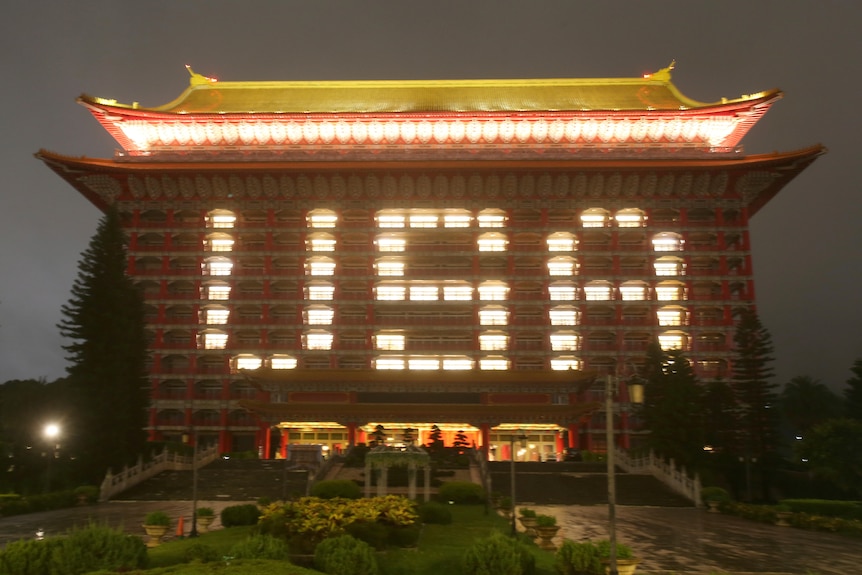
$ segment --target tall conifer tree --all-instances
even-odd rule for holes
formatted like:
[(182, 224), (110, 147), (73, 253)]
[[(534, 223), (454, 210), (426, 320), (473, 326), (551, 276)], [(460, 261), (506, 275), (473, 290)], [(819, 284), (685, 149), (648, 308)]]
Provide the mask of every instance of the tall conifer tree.
[(106, 471), (134, 462), (144, 449), (146, 442), (147, 409), (149, 402), (146, 364), (148, 355), (143, 296), (126, 272), (127, 252), (119, 215), (112, 209), (105, 214), (79, 263), (79, 272), (71, 290), (71, 298), (62, 308), (63, 319), (58, 326), (62, 335), (72, 340), (64, 347), (71, 365), (67, 370), (74, 403), (74, 420), (69, 427), (70, 440), (78, 461), (81, 478), (93, 482), (101, 481)]
[(853, 419), (862, 421), (862, 359), (857, 359), (851, 369), (854, 376), (846, 381), (848, 386), (844, 391), (845, 402), (846, 410), (846, 416)]
[(739, 454), (749, 466), (753, 461), (762, 468), (761, 479), (762, 497), (768, 498), (768, 480), (770, 464), (778, 457), (778, 430), (777, 385), (772, 379), (774, 374), (771, 366), (773, 349), (769, 332), (761, 323), (756, 311), (749, 309), (740, 314), (734, 338), (733, 375), (732, 384), (738, 412), (739, 432)]

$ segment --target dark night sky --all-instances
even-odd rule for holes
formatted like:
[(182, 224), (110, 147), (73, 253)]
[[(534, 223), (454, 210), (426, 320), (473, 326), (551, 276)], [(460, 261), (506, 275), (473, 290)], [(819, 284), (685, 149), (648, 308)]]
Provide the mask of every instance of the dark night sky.
[(165, 0), (141, 2), (87, 0), (75, 2), (12, 2), (0, 22), (2, 149), (0, 153), (0, 380), (62, 376), (66, 367), (56, 326), (77, 272), (77, 262), (94, 231), (101, 213), (31, 155), (41, 147), (68, 155), (110, 157), (117, 144), (74, 99), (81, 93), (156, 106), (174, 99), (189, 83), (185, 63), (200, 73), (226, 80), (302, 80), (596, 77), (631, 77), (662, 68), (675, 58), (674, 82), (686, 96), (706, 102), (777, 87), (786, 93), (743, 142), (747, 154), (792, 150), (823, 142), (830, 150), (772, 201), (752, 221), (752, 241), (759, 312), (774, 341), (778, 382), (805, 373), (837, 389), (845, 383), (854, 360), (862, 356), (862, 305), (860, 301), (862, 228), (859, 151), (862, 73), (862, 5), (856, 0), (761, 0), (617, 2), (557, 1), (293, 1)]

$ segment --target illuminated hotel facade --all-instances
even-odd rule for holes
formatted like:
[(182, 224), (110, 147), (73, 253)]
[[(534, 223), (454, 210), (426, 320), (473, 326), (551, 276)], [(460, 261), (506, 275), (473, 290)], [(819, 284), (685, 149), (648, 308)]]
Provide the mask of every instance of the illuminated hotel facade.
[[(83, 95), (80, 100), (123, 148), (111, 159), (74, 158), (42, 151), (37, 156), (100, 209), (118, 208), (129, 236), (129, 273), (145, 291), (151, 340), (151, 438), (176, 440), (191, 427), (225, 451), (254, 449), (268, 457), (289, 443), (319, 443), (334, 451), (365, 440), (379, 423), (396, 442), (409, 427), (423, 444), (435, 423), (450, 444), (459, 430), (492, 458), (509, 459), (508, 439), (515, 428), (530, 435), (528, 458), (549, 458), (569, 447), (605, 449), (603, 388), (590, 385), (598, 375), (635, 376), (650, 341), (685, 351), (701, 380), (729, 376), (735, 313), (755, 303), (748, 220), (824, 150), (820, 145), (794, 152), (744, 156), (739, 141), (782, 94), (775, 90), (705, 104), (685, 98), (672, 83), (669, 67), (638, 79), (344, 82), (220, 82), (191, 72), (190, 87), (171, 103), (153, 109)], [(618, 445), (629, 446), (633, 423), (624, 393), (615, 416)]]

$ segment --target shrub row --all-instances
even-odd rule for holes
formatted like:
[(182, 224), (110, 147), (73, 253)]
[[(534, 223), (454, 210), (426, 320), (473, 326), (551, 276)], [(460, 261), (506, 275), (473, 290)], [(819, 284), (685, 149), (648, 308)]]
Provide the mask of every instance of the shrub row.
[(817, 499), (785, 499), (780, 501), (780, 504), (785, 505), (792, 511), (798, 513), (804, 513), (826, 517), (836, 517), (846, 519), (857, 519), (862, 520), (862, 503), (855, 501), (827, 500)]
[(225, 527), (256, 525), (261, 517), (261, 511), (256, 504), (244, 504), (242, 505), (228, 506), (221, 511), (220, 516), (221, 523)]
[(518, 539), (508, 537), (500, 533), (496, 533), (477, 541), (467, 549), (462, 559), (462, 570), (465, 575), (532, 575), (535, 571), (535, 558), (527, 546)]

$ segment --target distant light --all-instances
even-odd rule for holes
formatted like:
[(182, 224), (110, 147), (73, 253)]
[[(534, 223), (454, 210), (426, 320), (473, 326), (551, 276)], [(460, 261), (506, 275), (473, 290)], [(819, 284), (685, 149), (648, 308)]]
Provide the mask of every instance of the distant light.
[(795, 438), (797, 440), (802, 440), (803, 438), (804, 437), (800, 435), (796, 435)]
[(50, 423), (45, 426), (44, 430), (44, 434), (46, 438), (50, 439), (54, 439), (60, 434), (60, 429), (58, 425), (53, 423)]

